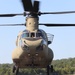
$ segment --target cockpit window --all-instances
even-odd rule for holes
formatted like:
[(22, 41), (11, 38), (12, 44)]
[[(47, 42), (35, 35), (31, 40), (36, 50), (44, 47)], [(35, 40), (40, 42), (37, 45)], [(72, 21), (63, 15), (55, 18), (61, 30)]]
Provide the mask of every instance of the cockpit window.
[(29, 33), (24, 33), (20, 36), (23, 38), (25, 38), (29, 37)]
[(47, 36), (45, 32), (43, 30), (39, 29), (39, 31), (41, 34), (43, 38), (43, 39), (47, 41)]
[(30, 33), (31, 35), (31, 37), (35, 37), (35, 33)]
[(43, 37), (42, 33), (36, 33), (36, 37)]
[(21, 38), (31, 38), (32, 37), (37, 38), (41, 38), (46, 39), (45, 31), (44, 33), (42, 30), (38, 30), (37, 32), (30, 32), (26, 30), (24, 30), (21, 35)]

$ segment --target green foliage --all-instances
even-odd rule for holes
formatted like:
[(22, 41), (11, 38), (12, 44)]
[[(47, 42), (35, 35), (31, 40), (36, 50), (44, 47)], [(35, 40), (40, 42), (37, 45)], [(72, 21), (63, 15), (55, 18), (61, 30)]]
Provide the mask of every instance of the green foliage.
[[(54, 70), (58, 72), (59, 72), (60, 75), (65, 75), (74, 74), (75, 72), (75, 58), (70, 58), (68, 59), (54, 60), (53, 59), (52, 65), (54, 66)], [(17, 75), (35, 75), (41, 73), (43, 74), (41, 75), (46, 75), (46, 69), (42, 68), (44, 69), (37, 68), (33, 69), (35, 68), (29, 68), (27, 69), (20, 69), (20, 73)], [(12, 72), (12, 68), (13, 64), (0, 64), (0, 75), (14, 75)]]
[(52, 65), (54, 65), (55, 70), (58, 71), (63, 75), (68, 74), (66, 75), (70, 74), (74, 74), (75, 72), (75, 58), (71, 58), (67, 59), (55, 60), (52, 62)]

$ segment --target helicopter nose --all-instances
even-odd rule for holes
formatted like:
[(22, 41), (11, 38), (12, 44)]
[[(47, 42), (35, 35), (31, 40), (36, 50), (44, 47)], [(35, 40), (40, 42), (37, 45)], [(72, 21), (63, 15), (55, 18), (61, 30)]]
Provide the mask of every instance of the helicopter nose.
[(29, 47), (27, 45), (23, 45), (22, 48), (24, 50), (29, 50)]
[(23, 50), (28, 50), (26, 51), (31, 50), (33, 50), (41, 48), (43, 44), (42, 39), (37, 39), (39, 40), (35, 39), (37, 40), (28, 40), (24, 39), (23, 41), (23, 45), (21, 46)]
[(22, 40), (21, 43), (21, 48), (24, 50), (29, 50), (29, 46), (28, 45), (25, 41), (26, 40)]

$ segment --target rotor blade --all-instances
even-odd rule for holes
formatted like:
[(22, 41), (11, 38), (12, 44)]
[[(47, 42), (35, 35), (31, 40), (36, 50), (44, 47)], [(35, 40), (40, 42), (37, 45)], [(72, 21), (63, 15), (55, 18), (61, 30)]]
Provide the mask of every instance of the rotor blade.
[(0, 24), (0, 26), (25, 26), (25, 24)]
[(19, 15), (25, 15), (23, 14), (0, 14), (0, 17), (13, 17)]
[(40, 14), (68, 14), (75, 13), (75, 11), (63, 11), (61, 12), (42, 12), (44, 13), (40, 12), (38, 13)]
[(34, 6), (33, 10), (34, 12), (38, 12), (39, 10), (39, 1), (34, 1)]
[(75, 24), (42, 24), (44, 23), (38, 25), (43, 25), (47, 26), (56, 27), (68, 26), (75, 26)]
[(24, 6), (24, 11), (32, 11), (33, 9), (32, 3), (31, 0), (22, 0), (23, 8)]

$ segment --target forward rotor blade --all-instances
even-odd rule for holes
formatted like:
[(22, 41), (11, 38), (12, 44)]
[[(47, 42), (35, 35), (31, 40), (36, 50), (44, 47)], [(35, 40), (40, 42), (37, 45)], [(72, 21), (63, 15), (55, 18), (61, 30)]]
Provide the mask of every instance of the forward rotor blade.
[(0, 17), (13, 17), (19, 15), (24, 15), (22, 14), (0, 14)]
[(34, 1), (34, 6), (33, 10), (34, 12), (38, 12), (39, 10), (39, 1)]
[(0, 24), (0, 26), (25, 26), (25, 24)]
[(42, 12), (44, 13), (40, 12), (39, 14), (68, 14), (75, 13), (75, 11), (64, 11), (60, 12)]
[(32, 3), (31, 0), (22, 0), (23, 8), (24, 6), (24, 11), (32, 11), (33, 9)]
[(38, 25), (42, 25), (54, 27), (63, 27), (66, 26), (64, 27), (69, 26), (75, 26), (75, 24), (42, 24), (44, 23)]

